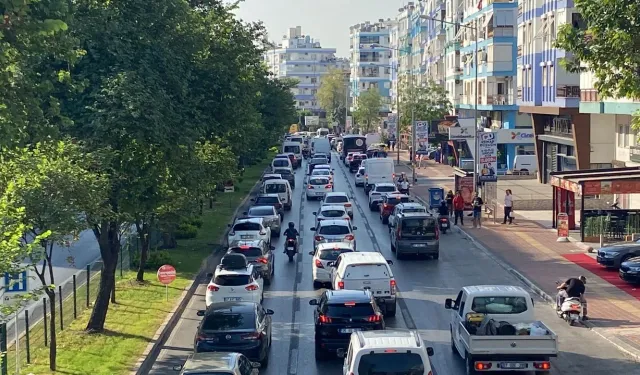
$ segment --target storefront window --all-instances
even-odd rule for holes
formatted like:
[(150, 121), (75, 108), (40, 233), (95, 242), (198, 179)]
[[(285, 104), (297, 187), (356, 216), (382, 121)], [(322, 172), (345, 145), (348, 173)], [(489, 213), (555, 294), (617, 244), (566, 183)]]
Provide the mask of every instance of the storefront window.
[(507, 168), (507, 149), (506, 144), (498, 144), (497, 149), (497, 161), (498, 167), (499, 169), (503, 169)]

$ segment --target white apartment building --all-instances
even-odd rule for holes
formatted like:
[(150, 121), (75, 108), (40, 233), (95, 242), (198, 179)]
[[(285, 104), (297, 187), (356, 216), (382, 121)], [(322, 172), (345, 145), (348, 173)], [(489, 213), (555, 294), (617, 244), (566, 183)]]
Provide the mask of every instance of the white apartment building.
[(309, 35), (303, 35), (301, 26), (297, 26), (288, 30), (287, 34), (283, 35), (281, 42), (273, 44), (273, 48), (265, 52), (264, 61), (277, 78), (293, 78), (298, 80), (299, 84), (292, 89), (297, 108), (308, 110), (318, 114), (323, 111), (319, 106), (316, 96), (323, 75), (327, 74), (331, 69), (349, 70), (349, 60), (336, 58), (336, 48), (322, 48), (320, 41), (312, 39)]
[(391, 60), (390, 58), (391, 76), (391, 89), (390, 98), (393, 103), (397, 101), (400, 88), (408, 82), (407, 79), (410, 68), (414, 80), (413, 84), (419, 84), (425, 67), (421, 64), (422, 60), (422, 36), (421, 31), (423, 22), (420, 18), (421, 13), (420, 8), (421, 3), (408, 2), (405, 6), (399, 8), (396, 16), (395, 23), (391, 30), (390, 37)]

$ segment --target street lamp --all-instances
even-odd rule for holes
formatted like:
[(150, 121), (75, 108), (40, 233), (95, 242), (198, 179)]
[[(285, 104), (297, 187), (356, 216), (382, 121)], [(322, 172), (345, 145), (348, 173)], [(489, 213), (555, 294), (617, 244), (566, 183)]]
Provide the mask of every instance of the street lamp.
[(473, 137), (474, 145), (474, 171), (473, 175), (474, 187), (474, 192), (477, 188), (478, 184), (478, 164), (479, 160), (477, 128), (478, 120), (478, 62), (478, 23), (476, 19), (473, 26), (465, 25), (460, 23), (447, 21), (424, 15), (419, 18), (435, 21), (468, 29), (474, 30), (475, 39), (474, 54), (474, 71), (475, 69), (474, 90), (475, 97), (474, 106), (474, 116), (475, 120)]

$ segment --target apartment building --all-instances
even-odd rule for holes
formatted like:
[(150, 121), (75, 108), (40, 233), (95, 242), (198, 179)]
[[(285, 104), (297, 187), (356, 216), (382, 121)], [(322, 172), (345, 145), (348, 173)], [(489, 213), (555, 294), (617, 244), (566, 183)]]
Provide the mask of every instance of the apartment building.
[(345, 59), (335, 58), (336, 48), (322, 48), (320, 41), (315, 40), (308, 35), (304, 35), (299, 25), (288, 30), (279, 43), (273, 43), (273, 48), (265, 52), (264, 61), (276, 77), (282, 78), (286, 77), (298, 80), (299, 84), (292, 89), (297, 108), (311, 111), (317, 114), (321, 115), (322, 110), (319, 106), (316, 96), (322, 77), (328, 73), (330, 69), (340, 69), (345, 71), (349, 70), (349, 61)]
[(391, 68), (390, 64), (392, 53), (390, 46), (390, 34), (395, 22), (390, 19), (379, 19), (378, 22), (372, 23), (368, 21), (354, 25), (350, 27), (350, 50), (351, 54), (350, 75), (351, 96), (354, 107), (356, 107), (359, 95), (370, 89), (378, 90), (382, 98), (383, 104), (381, 112), (387, 113), (391, 111)]

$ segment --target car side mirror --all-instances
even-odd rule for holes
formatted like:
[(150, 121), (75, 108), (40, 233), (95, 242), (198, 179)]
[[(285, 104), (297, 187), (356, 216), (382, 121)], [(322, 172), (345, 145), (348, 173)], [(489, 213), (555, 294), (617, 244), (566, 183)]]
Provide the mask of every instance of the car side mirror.
[(312, 299), (308, 301), (309, 305), (314, 306), (318, 305), (319, 303), (317, 299)]
[(309, 229), (312, 231), (316, 231), (316, 229), (317, 228), (313, 227)]
[(453, 309), (453, 300), (451, 298), (447, 298), (445, 301), (445, 309)]
[(336, 267), (335, 262), (330, 262), (329, 264), (328, 262), (328, 267)]
[(197, 316), (202, 317), (205, 315), (205, 310), (198, 310), (196, 313)]
[(317, 212), (313, 212), (311, 213), (315, 216), (317, 216)]
[(252, 367), (255, 369), (260, 368), (261, 366), (260, 362), (251, 362)]
[(267, 315), (274, 315), (274, 310), (268, 309), (265, 310), (266, 314)]
[(310, 251), (309, 254), (309, 255), (314, 256), (315, 254), (315, 252), (314, 251)]
[(276, 249), (275, 246), (270, 246), (270, 250), (275, 250)]
[(411, 199), (410, 202), (415, 202), (415, 200)]
[(253, 198), (251, 198), (250, 201), (255, 202), (255, 199)]
[(433, 347), (427, 347), (427, 352), (428, 356), (432, 356), (434, 355), (434, 351)]
[(213, 278), (214, 274), (212, 273), (208, 273), (206, 274), (207, 278)]
[(353, 228), (352, 226), (352, 230), (354, 230), (354, 231), (358, 229), (358, 228), (354, 226)]
[(393, 265), (394, 264), (392, 260), (386, 260), (386, 261), (389, 265)]
[(183, 367), (183, 365), (177, 365), (173, 366), (173, 371), (181, 371)]

